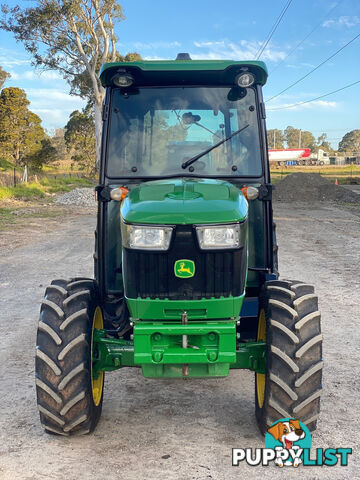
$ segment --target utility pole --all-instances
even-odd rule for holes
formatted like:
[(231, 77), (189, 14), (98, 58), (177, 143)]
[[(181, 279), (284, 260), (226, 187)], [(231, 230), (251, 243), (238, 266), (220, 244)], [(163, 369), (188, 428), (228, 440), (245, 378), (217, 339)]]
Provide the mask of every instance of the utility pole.
[(273, 137), (273, 149), (277, 148), (276, 147), (276, 133), (274, 128)]
[(299, 131), (299, 143), (298, 147), (300, 150), (301, 146), (301, 128)]

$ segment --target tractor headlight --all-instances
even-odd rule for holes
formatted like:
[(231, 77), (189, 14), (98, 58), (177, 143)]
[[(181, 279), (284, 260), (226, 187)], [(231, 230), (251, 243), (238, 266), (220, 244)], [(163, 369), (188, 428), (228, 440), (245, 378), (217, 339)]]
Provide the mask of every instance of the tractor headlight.
[(255, 78), (253, 74), (248, 72), (247, 72), (239, 74), (235, 78), (235, 83), (240, 87), (247, 88), (245, 87), (250, 87), (255, 82)]
[(239, 248), (245, 245), (246, 235), (246, 222), (242, 222), (242, 223), (222, 225), (204, 226), (197, 226), (196, 228), (197, 236), (200, 248), (205, 250), (208, 249), (228, 249)]
[(119, 72), (113, 76), (112, 79), (113, 84), (118, 87), (124, 87), (122, 88), (130, 87), (134, 82), (134, 78), (131, 74), (124, 72)]
[(168, 250), (170, 244), (173, 227), (168, 227), (137, 225), (129, 225), (122, 222), (122, 241), (124, 246), (131, 249), (162, 250)]

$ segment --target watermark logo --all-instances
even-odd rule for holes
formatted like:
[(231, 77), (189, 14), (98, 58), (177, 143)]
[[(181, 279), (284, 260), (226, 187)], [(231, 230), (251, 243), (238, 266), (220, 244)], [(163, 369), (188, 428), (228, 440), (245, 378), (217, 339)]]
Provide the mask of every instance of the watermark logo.
[(195, 274), (195, 265), (194, 261), (186, 259), (180, 259), (175, 262), (174, 267), (174, 272), (176, 277), (183, 278), (189, 278), (194, 276)]
[(239, 466), (243, 461), (252, 466), (267, 466), (272, 462), (279, 467), (293, 467), (298, 468), (301, 464), (305, 467), (312, 466), (333, 466), (339, 464), (342, 466), (347, 466), (349, 457), (352, 453), (352, 448), (317, 448), (315, 457), (311, 452), (312, 438), (309, 430), (303, 422), (293, 418), (283, 418), (271, 425), (267, 430), (265, 437), (265, 448), (232, 448), (232, 466)]
[(267, 431), (265, 438), (265, 449), (272, 449), (276, 452), (275, 464), (281, 467), (285, 465), (297, 467), (303, 462), (301, 456), (304, 449), (311, 449), (311, 434), (306, 425), (298, 420), (292, 419), (282, 419), (271, 426)]

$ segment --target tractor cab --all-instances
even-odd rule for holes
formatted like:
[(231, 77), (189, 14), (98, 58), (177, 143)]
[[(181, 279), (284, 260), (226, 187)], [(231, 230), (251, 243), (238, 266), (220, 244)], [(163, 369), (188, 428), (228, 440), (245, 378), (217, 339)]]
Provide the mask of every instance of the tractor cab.
[[(272, 220), (271, 211), (271, 190), (268, 165), (265, 129), (265, 112), (261, 89), (268, 75), (263, 62), (197, 61), (179, 59), (174, 61), (149, 61), (109, 64), (104, 65), (101, 72), (101, 80), (107, 91), (104, 109), (104, 128), (99, 199), (110, 197), (109, 190), (117, 186), (125, 186), (131, 191), (137, 187), (125, 202), (124, 209), (131, 201), (132, 207), (144, 213), (137, 219), (142, 223), (173, 223), (176, 215), (178, 223), (200, 224), (225, 221), (221, 215), (226, 209), (225, 197), (232, 191), (237, 192), (239, 202), (244, 202), (248, 186), (254, 186), (251, 208), (241, 213), (249, 226), (249, 281), (255, 297), (265, 277), (274, 271)], [(118, 201), (109, 201), (100, 210), (100, 230), (107, 229), (107, 235), (102, 232), (104, 260), (99, 263), (98, 273), (104, 297), (123, 293), (123, 250), (119, 243), (120, 219)], [(201, 204), (205, 208), (200, 217), (186, 218), (186, 209), (192, 210)], [(145, 203), (134, 205), (130, 199), (135, 194), (147, 199)], [(156, 218), (158, 208), (164, 209), (166, 204), (168, 218)], [(175, 193), (183, 203), (171, 202), (170, 195)], [(190, 190), (199, 197), (191, 199)], [(216, 213), (211, 209), (216, 201)], [(214, 203), (208, 205), (209, 195)], [(227, 221), (236, 220), (232, 216)]]

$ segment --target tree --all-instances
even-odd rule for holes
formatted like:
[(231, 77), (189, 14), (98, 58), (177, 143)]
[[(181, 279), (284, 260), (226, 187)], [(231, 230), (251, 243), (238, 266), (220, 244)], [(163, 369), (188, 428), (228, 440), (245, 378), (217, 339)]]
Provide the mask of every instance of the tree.
[[(56, 150), (56, 157), (55, 161), (58, 162), (65, 160), (70, 160), (70, 158), (64, 137), (65, 132), (64, 128), (60, 128), (55, 130), (55, 134), (51, 137), (51, 142), (54, 147)], [(92, 133), (95, 135), (95, 132)]]
[(20, 88), (10, 87), (2, 90), (0, 94), (0, 146), (4, 156), (10, 158), (16, 165), (21, 166), (26, 164), (27, 157), (33, 154), (41, 149), (41, 142), (45, 137), (45, 132), (41, 125), (41, 119), (34, 113), (28, 109), (29, 102), (24, 91)]
[(357, 156), (360, 152), (360, 129), (356, 129), (346, 133), (342, 139), (339, 144), (338, 150), (342, 152), (352, 154), (357, 154)]
[(41, 140), (39, 149), (26, 156), (24, 163), (28, 166), (34, 171), (34, 170), (38, 171), (42, 170), (42, 167), (55, 161), (57, 157), (57, 149), (53, 146), (50, 138), (45, 138)]
[(94, 119), (87, 111), (80, 112), (76, 110), (71, 113), (68, 122), (65, 127), (64, 139), (68, 149), (72, 154), (71, 158), (83, 168), (93, 174), (94, 172), (95, 145), (94, 126)]
[(0, 23), (0, 28), (13, 33), (16, 39), (24, 44), (25, 49), (33, 55), (35, 66), (40, 66), (46, 69), (58, 70), (71, 85), (73, 93), (76, 92), (89, 98), (94, 106), (94, 117), (96, 136), (96, 165), (99, 166), (102, 119), (101, 112), (105, 91), (98, 77), (100, 65), (106, 62), (113, 62), (117, 60), (118, 56), (116, 49), (117, 38), (114, 29), (115, 23), (124, 19), (122, 8), (115, 0), (38, 0), (35, 6), (24, 9), (17, 5), (13, 8), (2, 6), (3, 17)]
[(304, 131), (300, 129), (297, 129), (291, 126), (289, 126), (285, 129), (284, 134), (285, 140), (287, 144), (287, 148), (306, 148), (315, 149), (316, 145), (315, 139), (312, 133), (308, 131)]
[(334, 153), (334, 151), (330, 144), (327, 140), (327, 135), (326, 133), (322, 133), (318, 138), (317, 141), (317, 146), (315, 149), (316, 153), (319, 149), (325, 150), (323, 151), (330, 153)]
[(283, 149), (284, 147), (284, 135), (282, 131), (283, 130), (275, 129), (271, 129), (267, 131), (268, 145), (269, 149)]
[(0, 92), (7, 78), (9, 78), (12, 76), (9, 73), (2, 69), (1, 65), (0, 68)]

